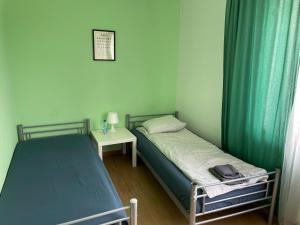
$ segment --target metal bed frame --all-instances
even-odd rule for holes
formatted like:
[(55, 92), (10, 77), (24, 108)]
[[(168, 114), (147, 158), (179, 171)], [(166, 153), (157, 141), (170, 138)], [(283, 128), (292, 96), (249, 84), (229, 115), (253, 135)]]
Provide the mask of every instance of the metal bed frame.
[[(265, 208), (269, 208), (268, 224), (271, 225), (273, 222), (274, 213), (281, 170), (280, 169), (257, 176), (247, 177), (206, 185), (201, 185), (195, 182), (191, 181), (190, 210), (186, 211), (177, 198), (144, 158), (137, 148), (137, 153), (164, 189), (175, 204), (186, 217), (189, 221), (189, 225), (197, 225), (204, 224), (227, 218), (239, 215), (261, 209)], [(266, 177), (264, 176), (268, 175), (269, 179), (265, 181), (247, 185), (244, 188), (260, 185), (266, 185), (265, 189), (260, 191), (256, 191), (231, 197), (209, 202), (205, 201), (208, 197), (204, 189), (205, 187), (212, 186), (217, 186), (221, 184), (225, 184), (230, 182), (246, 180), (252, 178)], [(141, 123), (149, 119), (167, 115), (172, 115), (178, 118), (178, 111), (174, 111), (176, 112), (157, 114), (132, 116), (129, 114), (126, 115), (126, 126), (129, 130), (135, 128), (141, 125)], [(248, 196), (254, 195), (260, 193), (264, 193), (264, 197), (225, 207), (207, 211), (206, 206), (217, 203)], [(219, 212), (224, 210), (236, 208), (240, 206), (247, 206), (245, 205), (251, 206), (247, 209), (242, 208), (236, 212), (214, 217), (215, 218), (201, 220), (202, 216)], [(197, 203), (200, 198), (202, 203), (202, 208), (201, 212), (197, 212)], [(198, 190), (201, 190), (203, 194), (199, 194)], [(270, 196), (269, 193), (273, 193)]]
[(29, 140), (35, 138), (46, 136), (57, 136), (63, 134), (77, 133), (78, 134), (87, 134), (87, 136), (90, 132), (90, 121), (89, 119), (85, 119), (81, 121), (71, 122), (62, 123), (48, 124), (38, 125), (28, 126), (24, 126), (21, 124), (17, 125), (17, 128), (18, 140), (21, 141)]
[(117, 212), (128, 210), (130, 210), (130, 216), (126, 216), (126, 217), (114, 220), (99, 224), (100, 225), (114, 225), (119, 224), (117, 225), (122, 225), (124, 221), (130, 222), (129, 225), (137, 225), (137, 199), (134, 199), (134, 198), (130, 200), (130, 205), (128, 206), (123, 207), (115, 209), (97, 214), (82, 218), (75, 220), (62, 223), (56, 225), (71, 225), (80, 223), (94, 219), (116, 213)]
[[(78, 134), (85, 135), (83, 134), (90, 135), (90, 119), (85, 119), (81, 121), (79, 121), (62, 123), (48, 124), (28, 126), (24, 126), (21, 124), (17, 125), (17, 130), (18, 138), (19, 142), (20, 142), (32, 139), (37, 138), (48, 136), (57, 136), (65, 134)], [(117, 225), (115, 224), (122, 225), (126, 221), (131, 225), (137, 225), (137, 205), (138, 203), (136, 198), (131, 198), (129, 206), (126, 206), (107, 211), (96, 214), (82, 218), (58, 224), (59, 225), (69, 225), (76, 224), (91, 220), (105, 216), (114, 214), (115, 213), (128, 210), (130, 211), (130, 216), (128, 216), (103, 223), (98, 225)]]

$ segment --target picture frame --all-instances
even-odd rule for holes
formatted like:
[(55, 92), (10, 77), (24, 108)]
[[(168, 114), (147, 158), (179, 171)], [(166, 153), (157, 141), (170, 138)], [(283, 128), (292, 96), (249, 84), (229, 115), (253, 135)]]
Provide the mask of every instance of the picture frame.
[(92, 30), (93, 44), (93, 60), (96, 61), (114, 61), (116, 60), (115, 47), (115, 31), (109, 30), (104, 30), (94, 29)]

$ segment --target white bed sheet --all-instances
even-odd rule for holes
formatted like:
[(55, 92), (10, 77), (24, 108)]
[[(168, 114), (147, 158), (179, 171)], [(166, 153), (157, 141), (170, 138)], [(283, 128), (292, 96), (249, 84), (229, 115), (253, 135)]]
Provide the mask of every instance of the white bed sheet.
[(241, 160), (229, 154), (227, 154), (214, 145), (197, 136), (187, 129), (183, 129), (177, 132), (149, 134), (144, 127), (136, 128), (141, 132), (171, 161), (189, 178), (201, 185), (206, 185), (221, 182), (208, 171), (209, 168), (218, 165), (231, 164), (241, 173), (246, 177), (261, 175), (266, 175), (262, 177), (249, 179), (245, 183), (236, 185), (229, 185), (223, 184), (215, 186), (205, 187), (204, 189), (210, 198), (238, 189), (242, 189), (247, 185), (256, 183), (259, 181), (264, 181), (268, 179), (266, 170), (256, 167)]

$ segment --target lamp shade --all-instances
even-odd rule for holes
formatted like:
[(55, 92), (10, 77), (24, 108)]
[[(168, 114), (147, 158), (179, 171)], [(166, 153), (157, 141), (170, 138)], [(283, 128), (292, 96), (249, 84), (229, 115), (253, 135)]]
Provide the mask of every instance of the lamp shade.
[(107, 120), (108, 124), (115, 124), (119, 123), (118, 114), (117, 112), (109, 112), (108, 115)]

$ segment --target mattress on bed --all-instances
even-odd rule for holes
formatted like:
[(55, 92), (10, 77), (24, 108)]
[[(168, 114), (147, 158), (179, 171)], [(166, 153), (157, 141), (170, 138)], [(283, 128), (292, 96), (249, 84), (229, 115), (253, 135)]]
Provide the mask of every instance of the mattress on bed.
[[(87, 135), (65, 135), (31, 140), (18, 143), (14, 153), (4, 186), (0, 198), (0, 224), (7, 225), (52, 225), (77, 219), (110, 210), (122, 207), (121, 202), (107, 171), (103, 163), (98, 156), (96, 151)], [(95, 225), (110, 220), (123, 218), (126, 212), (122, 212), (78, 224), (91, 225)]]
[[(144, 160), (151, 166), (154, 171), (164, 182), (180, 202), (184, 209), (188, 211), (190, 208), (191, 184), (191, 180), (187, 177), (169, 160), (168, 160), (154, 144), (138, 130), (135, 129), (131, 131), (136, 135), (138, 140), (137, 143), (137, 148), (139, 153)], [(252, 195), (229, 200), (222, 202), (212, 204), (205, 207), (205, 211), (209, 211), (229, 206), (264, 197), (264, 193), (260, 193)], [(206, 202), (214, 201), (252, 192), (263, 190), (267, 187), (265, 184), (249, 187), (243, 189), (231, 191), (231, 192), (212, 198), (207, 198)], [(202, 209), (202, 203), (200, 198), (197, 204), (197, 212), (200, 212)], [(198, 194), (201, 194), (200, 189)]]

